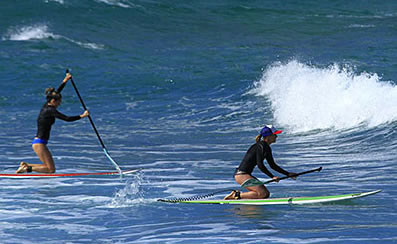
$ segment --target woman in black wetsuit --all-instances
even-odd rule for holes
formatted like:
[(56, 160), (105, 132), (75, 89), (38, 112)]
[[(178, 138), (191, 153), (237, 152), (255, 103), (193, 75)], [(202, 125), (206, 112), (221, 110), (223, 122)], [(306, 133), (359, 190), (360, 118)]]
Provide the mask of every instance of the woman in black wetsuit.
[(57, 111), (57, 107), (61, 105), (62, 99), (61, 92), (65, 86), (68, 80), (72, 78), (71, 74), (68, 73), (61, 84), (55, 92), (55, 88), (47, 88), (45, 91), (47, 102), (43, 106), (38, 117), (37, 122), (38, 127), (36, 135), (32, 143), (32, 147), (34, 151), (43, 163), (44, 164), (29, 164), (25, 162), (21, 162), (19, 167), (15, 173), (21, 173), (30, 172), (34, 171), (44, 173), (54, 173), (56, 169), (53, 158), (47, 146), (48, 141), (50, 137), (51, 126), (55, 123), (56, 118), (66, 121), (75, 121), (88, 116), (90, 112), (86, 111), (82, 114), (77, 116), (73, 116), (69, 117)]
[[(295, 173), (289, 172), (283, 169), (276, 164), (273, 158), (271, 149), (269, 144), (276, 142), (277, 135), (281, 133), (281, 130), (276, 130), (272, 125), (267, 125), (262, 129), (260, 133), (256, 138), (256, 143), (251, 146), (248, 150), (244, 158), (239, 166), (236, 170), (234, 176), (237, 183), (241, 185), (248, 181), (260, 181), (251, 175), (256, 165), (264, 173), (270, 177), (278, 182), (279, 177), (273, 175), (266, 167), (263, 162), (265, 158), (271, 168), (284, 175), (289, 176), (295, 175)], [(237, 190), (233, 191), (224, 198), (225, 200), (238, 199), (262, 199), (267, 198), (271, 195), (264, 185), (258, 185), (245, 188), (250, 191), (242, 193)], [(263, 140), (260, 139), (263, 137)]]

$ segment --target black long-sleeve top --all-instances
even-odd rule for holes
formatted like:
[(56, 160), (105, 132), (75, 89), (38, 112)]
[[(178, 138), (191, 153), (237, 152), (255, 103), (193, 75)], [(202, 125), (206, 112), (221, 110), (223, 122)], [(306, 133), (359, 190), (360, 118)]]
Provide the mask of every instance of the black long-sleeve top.
[[(67, 116), (59, 112), (54, 106), (48, 105), (47, 101), (43, 106), (38, 117), (37, 122), (37, 132), (36, 137), (37, 137), (44, 140), (49, 140), (51, 128), (54, 123), (56, 118), (66, 121), (70, 121), (68, 122), (75, 121), (81, 119), (80, 115), (76, 116)], [(59, 93), (62, 91), (66, 84), (67, 83), (62, 83), (58, 88), (56, 92)]]
[(273, 158), (272, 151), (269, 145), (265, 141), (261, 141), (254, 144), (249, 148), (242, 161), (238, 168), (238, 170), (251, 174), (256, 165), (264, 173), (271, 178), (275, 176), (265, 167), (264, 163), (265, 158), (270, 167), (278, 172), (288, 176), (289, 172), (286, 171), (276, 164)]

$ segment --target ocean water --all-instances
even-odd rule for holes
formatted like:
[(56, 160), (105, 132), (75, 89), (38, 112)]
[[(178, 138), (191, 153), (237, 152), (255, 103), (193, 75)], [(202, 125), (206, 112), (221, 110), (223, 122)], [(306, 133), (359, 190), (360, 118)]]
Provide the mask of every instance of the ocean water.
[[(73, 0), (37, 0), (33, 1), (5, 0), (0, 3), (0, 135), (3, 139), (0, 148), (1, 172), (14, 172), (20, 161), (39, 162), (29, 145), (36, 132), (36, 119), (44, 100), (44, 88), (59, 86), (68, 67), (109, 152), (122, 169), (141, 169), (137, 174), (122, 178), (0, 179), (0, 243), (397, 243), (396, 185), (397, 134), (397, 3), (393, 1), (227, 1)], [(322, 166), (323, 171), (267, 185), (272, 197), (311, 196), (360, 192), (382, 189), (381, 193), (365, 198), (331, 204), (319, 204), (300, 206), (243, 206), (170, 204), (158, 202), (159, 198), (180, 198), (206, 194), (225, 188), (239, 188), (231, 176), (264, 124), (273, 124), (284, 132), (272, 146), (275, 160), (288, 171), (299, 172)], [(58, 172), (97, 172), (115, 170), (104, 154), (88, 119), (72, 123), (57, 121), (53, 127), (49, 147), (54, 157)], [(63, 102), (59, 110), (68, 115), (78, 115), (83, 110), (72, 87), (69, 83), (63, 92)], [(254, 175), (266, 181), (266, 176), (256, 169)]]

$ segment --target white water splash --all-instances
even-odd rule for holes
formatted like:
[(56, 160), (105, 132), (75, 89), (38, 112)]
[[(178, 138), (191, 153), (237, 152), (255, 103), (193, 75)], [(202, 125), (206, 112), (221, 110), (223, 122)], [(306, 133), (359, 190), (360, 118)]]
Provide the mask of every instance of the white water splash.
[(122, 189), (117, 191), (112, 199), (110, 204), (106, 205), (111, 208), (129, 207), (133, 205), (139, 204), (145, 201), (143, 192), (141, 188), (144, 183), (143, 176), (142, 178), (142, 173), (137, 173), (137, 174), (133, 176), (133, 178), (128, 180), (125, 185), (126, 186)]
[(349, 68), (345, 68), (335, 65), (324, 68), (320, 68), (304, 64), (294, 60), (285, 64), (281, 63), (274, 64), (266, 69), (261, 79), (256, 83), (254, 89), (250, 92), (260, 96), (265, 96), (270, 100), (275, 119), (277, 123), (295, 132), (301, 132), (319, 129), (344, 129), (353, 128), (364, 124), (371, 127), (397, 120), (397, 87), (389, 82), (381, 81), (377, 74), (362, 73), (357, 75)]

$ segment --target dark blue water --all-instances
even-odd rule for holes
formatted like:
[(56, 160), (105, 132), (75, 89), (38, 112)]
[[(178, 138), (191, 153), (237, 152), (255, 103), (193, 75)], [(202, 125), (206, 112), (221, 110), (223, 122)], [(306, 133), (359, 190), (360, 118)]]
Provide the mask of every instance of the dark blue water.
[[(335, 1), (324, 3), (316, 1), (248, 1), (201, 1), (197, 2), (133, 0), (38, 0), (34, 1), (2, 1), (0, 8), (0, 135), (3, 139), (0, 154), (2, 172), (14, 172), (20, 161), (39, 162), (29, 145), (36, 132), (36, 119), (44, 100), (44, 89), (61, 83), (66, 68), (71, 69), (74, 79), (110, 154), (124, 170), (140, 168), (139, 174), (123, 178), (1, 179), (0, 234), (3, 243), (380, 243), (397, 242), (396, 186), (397, 130), (397, 4), (393, 1)], [(322, 166), (323, 172), (302, 176), (296, 181), (289, 180), (267, 185), (273, 197), (326, 195), (359, 192), (382, 189), (381, 193), (366, 198), (332, 204), (300, 206), (241, 206), (165, 204), (155, 201), (160, 198), (190, 197), (237, 186), (231, 176), (263, 124), (273, 124), (284, 131), (272, 147), (277, 163), (289, 171), (299, 172)], [(95, 172), (115, 170), (104, 154), (87, 119), (72, 123), (59, 121), (54, 125), (49, 146), (55, 159), (58, 172)], [(63, 92), (63, 102), (59, 110), (68, 115), (82, 114), (82, 107), (72, 87), (69, 83)], [(255, 170), (254, 175), (267, 181), (266, 175)]]

